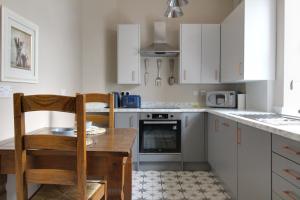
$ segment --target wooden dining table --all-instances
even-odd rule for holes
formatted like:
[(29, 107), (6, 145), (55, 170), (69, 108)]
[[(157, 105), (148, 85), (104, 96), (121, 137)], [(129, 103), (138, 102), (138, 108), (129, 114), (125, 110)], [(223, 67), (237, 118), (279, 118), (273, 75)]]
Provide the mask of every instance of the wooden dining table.
[[(131, 150), (135, 140), (136, 134), (136, 129), (107, 129), (105, 133), (101, 135), (87, 135), (87, 175), (89, 179), (96, 180), (107, 180), (108, 188), (108, 200), (131, 200), (132, 174), (132, 163)], [(41, 168), (45, 167), (49, 168), (74, 169), (76, 168), (76, 156), (73, 152), (69, 152), (42, 150), (30, 150), (28, 154), (28, 159), (27, 168)], [(7, 176), (9, 174), (15, 174), (15, 152), (14, 139), (12, 138), (0, 142), (0, 200), (7, 200), (6, 190)], [(44, 128), (27, 134), (53, 134), (49, 128)]]

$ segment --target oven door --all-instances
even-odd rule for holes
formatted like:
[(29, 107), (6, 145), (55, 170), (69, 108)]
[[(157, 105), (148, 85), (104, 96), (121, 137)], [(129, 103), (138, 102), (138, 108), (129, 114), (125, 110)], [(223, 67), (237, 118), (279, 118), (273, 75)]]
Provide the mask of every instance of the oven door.
[(162, 121), (162, 120), (158, 121), (154, 120), (140, 120), (140, 130), (139, 147), (140, 153), (181, 153), (181, 121), (179, 120)]

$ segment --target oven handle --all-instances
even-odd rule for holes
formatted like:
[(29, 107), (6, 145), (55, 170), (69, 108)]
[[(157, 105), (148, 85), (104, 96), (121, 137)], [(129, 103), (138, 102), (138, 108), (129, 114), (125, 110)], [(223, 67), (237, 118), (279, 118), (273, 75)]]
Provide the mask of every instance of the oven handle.
[(159, 124), (178, 124), (178, 122), (176, 121), (144, 121), (143, 124), (154, 124), (152, 125)]

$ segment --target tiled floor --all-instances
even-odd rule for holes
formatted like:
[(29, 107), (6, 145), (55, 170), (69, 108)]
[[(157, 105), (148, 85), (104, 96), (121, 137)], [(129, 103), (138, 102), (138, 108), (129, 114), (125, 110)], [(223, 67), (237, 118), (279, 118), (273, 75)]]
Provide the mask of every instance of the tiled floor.
[(211, 172), (197, 171), (192, 172), (188, 171), (177, 171), (179, 172), (171, 171), (133, 171), (133, 195), (132, 200), (229, 200), (230, 198), (226, 193), (218, 181)]

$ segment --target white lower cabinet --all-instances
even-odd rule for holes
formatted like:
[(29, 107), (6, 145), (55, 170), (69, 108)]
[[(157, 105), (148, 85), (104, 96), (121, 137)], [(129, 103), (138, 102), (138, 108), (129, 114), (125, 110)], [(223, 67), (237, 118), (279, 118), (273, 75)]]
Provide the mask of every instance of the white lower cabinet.
[(208, 117), (208, 161), (216, 175), (220, 178), (222, 184), (233, 200), (251, 200), (256, 199), (271, 200), (271, 134), (257, 129), (239, 124), (236, 122), (209, 114)]
[(132, 150), (132, 156), (133, 162), (138, 162), (138, 144), (139, 126), (139, 117), (138, 113), (116, 113), (115, 116), (115, 128), (133, 128), (137, 129), (137, 136), (134, 144)]

